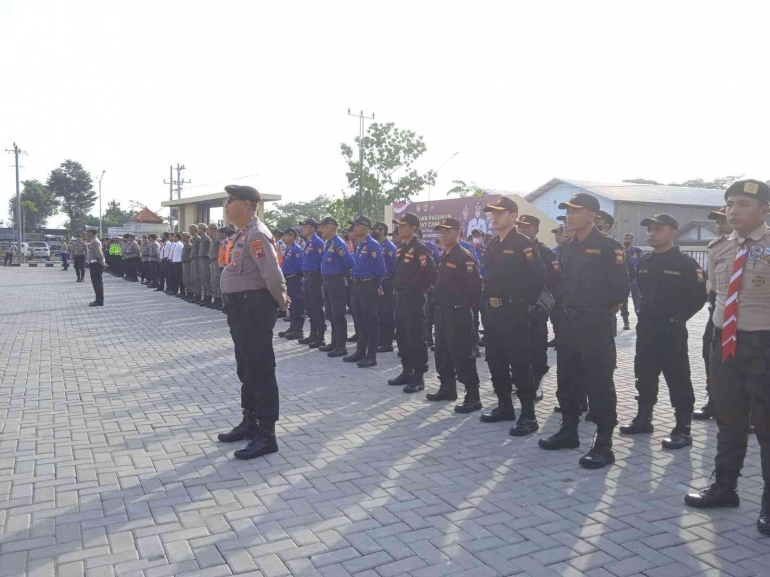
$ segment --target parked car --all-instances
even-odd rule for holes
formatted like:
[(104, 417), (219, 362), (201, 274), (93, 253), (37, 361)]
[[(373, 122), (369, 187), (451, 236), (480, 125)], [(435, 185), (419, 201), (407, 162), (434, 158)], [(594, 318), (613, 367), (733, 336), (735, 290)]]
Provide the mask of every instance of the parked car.
[(50, 260), (51, 253), (49, 247), (47, 243), (43, 241), (30, 241), (28, 244), (27, 256), (38, 259)]

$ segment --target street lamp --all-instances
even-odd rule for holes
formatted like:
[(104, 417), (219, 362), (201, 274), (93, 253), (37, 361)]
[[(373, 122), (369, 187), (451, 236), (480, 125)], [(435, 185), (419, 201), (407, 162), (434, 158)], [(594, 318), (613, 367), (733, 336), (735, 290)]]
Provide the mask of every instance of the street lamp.
[(106, 171), (104, 169), (101, 175), (98, 180), (99, 186), (99, 239), (103, 238), (102, 237), (102, 192), (101, 188), (102, 180)]
[[(436, 176), (438, 174), (440, 170), (454, 158), (461, 151), (457, 151), (451, 155), (435, 172)], [(429, 188), (428, 201), (430, 201), (431, 195), (431, 186), (429, 183)]]

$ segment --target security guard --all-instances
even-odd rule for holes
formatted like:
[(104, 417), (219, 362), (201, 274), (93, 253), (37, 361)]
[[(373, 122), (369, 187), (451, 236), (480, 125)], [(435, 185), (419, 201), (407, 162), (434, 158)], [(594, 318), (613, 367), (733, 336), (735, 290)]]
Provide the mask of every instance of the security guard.
[(770, 228), (766, 223), (770, 210), (770, 188), (764, 181), (749, 179), (738, 181), (729, 186), (725, 194), (727, 219), (734, 228), (727, 240), (709, 250), (709, 288), (716, 293), (716, 306), (713, 317), (714, 329), (711, 352), (710, 378), (718, 428), (715, 483), (701, 493), (687, 495), (684, 502), (698, 508), (737, 507), (740, 501), (737, 491), (737, 483), (747, 450), (750, 416), (753, 421), (759, 446), (764, 489), (757, 526), (760, 533), (770, 534), (770, 381), (767, 376), (770, 369)]
[(190, 284), (185, 283), (188, 288), (188, 297), (184, 299), (189, 302), (197, 302), (201, 297), (199, 262), (200, 239), (198, 235), (198, 226), (192, 223), (188, 228), (190, 235), (191, 252), (190, 253)]
[(445, 251), (438, 268), (438, 273), (433, 295), (435, 327), (435, 363), (441, 385), (437, 393), (427, 393), (426, 398), (430, 401), (457, 400), (457, 380), (465, 386), (466, 393), (464, 402), (453, 409), (457, 413), (468, 413), (482, 409), (479, 393), (479, 379), (472, 350), (473, 328), (472, 307), (478, 303), (482, 292), (482, 281), (476, 261), (471, 253), (460, 246), (461, 226), (457, 219), (445, 218), (435, 228), (438, 232)]
[(688, 354), (686, 322), (702, 308), (707, 299), (704, 272), (694, 259), (681, 253), (673, 244), (679, 229), (677, 220), (669, 214), (661, 213), (641, 221), (641, 226), (647, 226), (647, 241), (654, 251), (640, 258), (637, 269), (639, 289), (641, 296), (637, 327), (635, 370), (638, 406), (638, 413), (629, 426), (619, 427), (622, 434), (650, 433), (654, 431), (653, 420), (653, 408), (657, 401), (659, 378), (662, 371), (668, 387), (671, 403), (675, 410), (676, 426), (669, 436), (661, 442), (665, 449), (677, 449), (692, 445), (691, 426), (694, 398)]
[[(548, 343), (550, 348), (555, 348), (556, 344), (557, 336), (561, 326), (561, 321), (563, 310), (563, 305), (560, 300), (557, 291), (554, 295), (556, 302), (550, 314), (550, 318), (555, 338)], [(553, 263), (554, 269), (558, 272), (560, 268), (559, 259), (559, 253), (560, 247), (565, 239), (564, 225), (559, 225), (557, 229), (552, 229), (551, 233), (554, 234), (554, 239), (556, 244), (552, 250), (557, 260)]]
[(102, 249), (102, 245), (96, 237), (97, 233), (96, 229), (87, 229), (88, 240), (87, 245), (86, 260), (89, 264), (89, 270), (91, 279), (95, 294), (95, 300), (88, 305), (91, 307), (98, 307), (104, 305), (104, 292), (102, 276), (103, 270), (106, 266)]
[(210, 295), (213, 300), (205, 306), (217, 310), (222, 308), (220, 280), (221, 276), (218, 265), (218, 254), (224, 234), (220, 235), (218, 228), (215, 224), (211, 223), (208, 226), (208, 235), (210, 239), (210, 245), (208, 254), (209, 260), (209, 279)]
[(383, 256), (385, 261), (386, 274), (382, 281), (382, 293), (378, 300), (380, 327), (380, 341), (377, 352), (392, 352), (395, 333), (395, 322), (393, 280), (397, 259), (396, 254), (397, 250), (395, 245), (388, 237), (388, 226), (383, 222), (377, 222), (371, 235), (381, 244)]
[(517, 423), (510, 430), (511, 436), (525, 436), (537, 431), (539, 427), (534, 410), (536, 390), (531, 364), (530, 342), (528, 325), (529, 308), (537, 303), (546, 281), (546, 271), (536, 245), (530, 239), (518, 232), (515, 226), (518, 216), (518, 204), (508, 197), (500, 196), (496, 202), (484, 208), (484, 212), (491, 212), (491, 224), (498, 233), (489, 245), (487, 252), (487, 278), (483, 292), (484, 304), (482, 318), (485, 329), (486, 358), (495, 392), (498, 399), (498, 407), (480, 417), (482, 422), (510, 421), (516, 419), (511, 394), (514, 383), (521, 403), (521, 414)]
[(299, 343), (307, 345), (311, 348), (318, 348), (325, 345), (325, 336), (326, 326), (324, 321), (321, 266), (324, 248), (324, 241), (317, 235), (318, 223), (314, 218), (308, 218), (303, 223), (302, 235), (307, 238), (301, 267), (304, 278), (303, 291), (305, 309), (310, 321), (310, 336), (298, 340)]
[[(432, 302), (433, 286), (426, 292), (426, 324), (425, 337), (427, 346), (432, 350), (435, 348), (434, 337), (434, 323)], [(416, 233), (419, 239), (424, 242), (437, 266), (441, 259), (441, 252), (435, 242), (423, 240), (423, 232), (419, 227)]]
[(279, 417), (279, 394), (275, 371), (276, 366), (272, 340), (277, 311), (285, 310), (289, 304), (285, 281), (277, 262), (276, 248), (270, 229), (255, 216), (261, 197), (257, 190), (249, 186), (229, 185), (224, 188), (228, 194), (226, 209), (228, 220), (237, 227), (238, 233), (228, 248), (230, 252), (229, 263), (222, 272), (221, 283), (223, 297), (228, 307), (228, 323), (234, 344), (238, 376), (242, 384), (241, 393), (243, 421), (231, 431), (217, 436), (221, 442), (233, 442), (249, 439), (249, 444), (234, 453), (237, 459), (249, 459), (278, 451), (274, 425)]
[(345, 317), (347, 307), (348, 281), (349, 273), (353, 269), (354, 261), (346, 243), (337, 235), (338, 221), (329, 215), (321, 221), (321, 231), (325, 242), (323, 259), (321, 263), (325, 305), (325, 315), (331, 326), (331, 339), (330, 344), (319, 347), (319, 351), (326, 352), (328, 357), (345, 357), (347, 353), (347, 321)]
[(371, 219), (361, 214), (354, 221), (355, 234), (359, 241), (356, 247), (352, 272), (353, 282), (353, 301), (354, 313), (359, 319), (359, 338), (356, 348), (356, 352), (343, 358), (343, 362), (356, 362), (359, 369), (377, 366), (376, 355), (380, 340), (378, 299), (382, 292), (381, 283), (385, 275), (385, 263), (380, 244), (369, 235), (372, 226)]
[[(693, 412), (693, 419), (700, 420), (707, 420), (713, 418), (715, 414), (714, 412), (713, 399), (710, 392), (709, 379), (710, 372), (709, 367), (710, 348), (714, 330), (713, 316), (716, 303), (716, 293), (709, 290), (708, 297), (709, 306), (708, 309), (709, 315), (702, 340), (703, 344), (702, 349), (702, 353), (705, 364), (707, 403), (699, 410)], [(716, 232), (718, 236), (706, 246), (709, 251), (721, 243), (727, 240), (728, 236), (733, 232), (733, 228), (728, 222), (726, 216), (727, 207), (725, 206), (720, 209), (709, 213), (708, 218), (716, 221)]]
[(203, 223), (198, 224), (199, 242), (199, 265), (201, 294), (200, 299), (195, 303), (201, 306), (206, 306), (211, 303), (212, 299), (211, 294), (211, 282), (209, 252), (211, 247), (211, 238), (207, 233), (209, 227)]
[(181, 235), (183, 248), (182, 251), (182, 282), (179, 293), (176, 296), (185, 300), (193, 296), (192, 290), (193, 285), (192, 262), (191, 255), (192, 249), (191, 236), (191, 232), (183, 232)]
[(564, 306), (561, 333), (558, 338), (557, 377), (557, 396), (563, 415), (561, 430), (550, 437), (539, 441), (540, 447), (550, 450), (579, 447), (578, 426), (582, 403), (587, 393), (597, 432), (593, 447), (579, 462), (584, 468), (600, 468), (615, 462), (612, 447), (612, 434), (617, 422), (616, 405), (617, 401), (613, 377), (615, 363), (614, 352), (613, 320), (621, 302), (629, 295), (629, 281), (624, 252), (620, 243), (597, 229), (594, 224), (600, 205), (596, 197), (586, 193), (579, 193), (558, 207), (567, 210), (566, 229), (574, 234), (560, 246), (560, 286), (558, 291)]
[[(482, 279), (486, 279), (487, 275), (486, 266), (486, 256), (487, 246), (484, 241), (484, 233), (480, 229), (476, 228), (472, 232), (472, 243), (474, 250), (480, 273)], [(479, 332), (480, 326), (480, 312), (483, 305), (481, 295), (479, 301), (473, 308), (472, 311), (474, 321), (473, 342), (474, 342), (473, 349), (474, 356), (478, 359), (481, 355), (478, 347), (484, 347), (485, 343)]]
[(404, 393), (414, 393), (424, 390), (424, 374), (428, 369), (428, 353), (425, 339), (426, 323), (425, 307), (427, 298), (426, 293), (434, 284), (436, 277), (436, 264), (429, 249), (417, 236), (420, 223), (417, 214), (406, 212), (393, 222), (398, 225), (398, 233), (401, 241), (397, 249), (397, 261), (394, 279), (396, 330), (396, 337), (403, 371), (396, 377), (388, 381), (388, 385), (395, 386), (405, 385), (403, 389)]
[[(532, 368), (536, 387), (536, 402), (543, 399), (542, 379), (549, 370), (547, 349), (548, 349), (548, 312), (537, 306), (530, 311), (529, 333), (530, 339)], [(537, 239), (540, 221), (537, 217), (528, 215), (520, 215), (516, 223), (518, 231), (536, 244), (546, 269), (546, 288), (552, 296), (556, 289), (556, 277), (558, 273), (558, 265), (556, 256), (553, 251)]]
[(304, 339), (303, 327), (305, 322), (302, 283), (302, 267), (303, 251), (295, 241), (298, 232), (293, 228), (287, 227), (283, 234), (283, 241), (285, 249), (281, 267), (287, 286), (287, 293), (291, 301), (291, 306), (289, 310), (291, 321), (288, 331), (279, 332), (278, 336), (290, 340)]

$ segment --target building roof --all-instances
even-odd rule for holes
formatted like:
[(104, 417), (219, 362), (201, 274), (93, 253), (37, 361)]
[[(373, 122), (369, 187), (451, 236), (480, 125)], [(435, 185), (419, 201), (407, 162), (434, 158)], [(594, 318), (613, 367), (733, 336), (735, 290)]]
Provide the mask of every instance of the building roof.
[(130, 219), (135, 222), (151, 223), (156, 224), (163, 224), (164, 222), (162, 218), (152, 211), (145, 207)]
[[(190, 197), (184, 197), (180, 199), (175, 199), (161, 202), (161, 206), (166, 207), (177, 206), (181, 206), (189, 204), (200, 204), (205, 203), (216, 204), (220, 204), (224, 205), (224, 200), (229, 196), (225, 191)], [(280, 194), (268, 193), (259, 192), (263, 202), (280, 201), (282, 197)]]
[(555, 178), (524, 197), (531, 202), (549, 190), (561, 184), (568, 184), (609, 200), (624, 202), (660, 204), (717, 207), (724, 205), (724, 190), (658, 185), (643, 185), (631, 183), (606, 183)]

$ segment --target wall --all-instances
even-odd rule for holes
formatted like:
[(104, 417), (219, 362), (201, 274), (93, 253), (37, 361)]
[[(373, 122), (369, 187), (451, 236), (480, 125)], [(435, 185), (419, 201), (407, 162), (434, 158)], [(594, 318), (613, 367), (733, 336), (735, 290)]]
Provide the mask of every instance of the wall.
[[(558, 216), (565, 214), (565, 211), (557, 208), (560, 203), (568, 201), (571, 197), (580, 192), (587, 192), (583, 189), (569, 184), (563, 183), (556, 186), (531, 202), (536, 207), (554, 220)], [(614, 215), (615, 203), (611, 200), (595, 194), (599, 200), (601, 205), (601, 209), (612, 215)]]
[(693, 221), (706, 219), (709, 212), (720, 207), (693, 207), (673, 205), (628, 203), (619, 201), (615, 203), (616, 214), (615, 212), (616, 225), (611, 234), (618, 240), (622, 240), (623, 235), (628, 232), (635, 234), (636, 238), (636, 244), (642, 247), (646, 246), (646, 227), (642, 227), (639, 223), (645, 218), (658, 213), (668, 213), (678, 220), (680, 229)]

